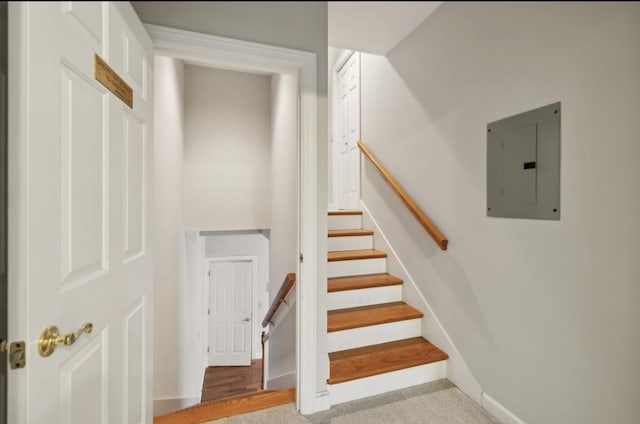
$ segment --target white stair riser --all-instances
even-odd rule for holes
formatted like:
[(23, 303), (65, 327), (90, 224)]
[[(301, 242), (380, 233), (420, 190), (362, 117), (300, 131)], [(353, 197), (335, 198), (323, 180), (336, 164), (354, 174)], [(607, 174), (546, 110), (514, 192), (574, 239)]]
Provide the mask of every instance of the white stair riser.
[(373, 237), (369, 235), (367, 236), (352, 236), (332, 237), (328, 237), (328, 251), (339, 251), (356, 250), (373, 249)]
[(386, 272), (386, 258), (375, 258), (371, 259), (348, 260), (328, 262), (327, 278), (346, 276), (373, 274)]
[(327, 309), (332, 310), (385, 303), (394, 302), (402, 300), (402, 285), (389, 286), (332, 292), (328, 293), (327, 298)]
[(334, 405), (367, 397), (376, 395), (441, 379), (446, 378), (446, 361), (440, 361), (432, 363), (418, 366), (350, 381), (342, 383), (329, 385), (328, 388), (330, 395), (330, 404)]
[(328, 332), (328, 352), (333, 352), (365, 346), (372, 345), (421, 336), (421, 318), (416, 319), (406, 320), (357, 328), (332, 332)]
[(328, 230), (354, 229), (361, 229), (362, 225), (362, 215), (329, 215), (328, 218)]

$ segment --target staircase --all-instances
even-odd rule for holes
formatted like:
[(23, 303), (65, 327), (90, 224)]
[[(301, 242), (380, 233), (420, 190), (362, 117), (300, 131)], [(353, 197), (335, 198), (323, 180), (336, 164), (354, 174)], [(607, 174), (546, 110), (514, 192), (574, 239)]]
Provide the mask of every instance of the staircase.
[(386, 272), (386, 253), (373, 248), (373, 231), (362, 229), (362, 211), (335, 211), (328, 214), (328, 272), (327, 325), (330, 366), (329, 389), (332, 404), (337, 404), (424, 383), (445, 377), (447, 354), (421, 336), (421, 321), (423, 313), (402, 301), (402, 280)]

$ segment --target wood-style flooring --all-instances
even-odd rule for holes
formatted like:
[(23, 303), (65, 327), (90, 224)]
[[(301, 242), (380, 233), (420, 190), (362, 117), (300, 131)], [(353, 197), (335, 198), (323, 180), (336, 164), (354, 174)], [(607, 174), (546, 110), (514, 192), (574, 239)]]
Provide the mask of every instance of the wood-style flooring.
[(202, 391), (201, 402), (209, 402), (242, 395), (247, 395), (256, 393), (261, 390), (262, 374), (262, 359), (252, 361), (251, 366), (226, 366), (208, 367), (205, 372)]

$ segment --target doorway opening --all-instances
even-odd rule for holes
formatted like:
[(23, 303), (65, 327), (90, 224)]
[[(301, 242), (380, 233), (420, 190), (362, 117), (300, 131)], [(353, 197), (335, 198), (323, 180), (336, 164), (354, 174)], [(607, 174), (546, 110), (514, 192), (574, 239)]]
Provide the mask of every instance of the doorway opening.
[[(182, 339), (168, 356), (166, 347), (156, 347), (156, 373), (170, 377), (156, 384), (156, 391), (171, 394), (154, 400), (154, 415), (164, 415), (208, 399), (206, 372), (210, 366), (248, 367), (262, 358), (261, 323), (284, 276), (301, 271), (298, 259), (301, 240), (298, 191), (301, 184), (299, 172), (301, 132), (305, 127), (300, 122), (300, 74), (278, 69), (246, 70), (239, 66), (221, 66), (196, 57), (176, 57), (174, 49), (170, 55), (156, 50), (155, 68), (156, 88), (155, 204), (157, 236), (155, 309), (165, 313), (156, 315), (156, 338), (161, 337), (158, 330), (172, 326)], [(295, 314), (292, 309), (293, 331), (272, 333), (268, 343), (275, 343), (278, 337), (286, 339), (290, 355), (272, 356), (268, 361), (279, 361), (275, 377), (280, 385), (283, 375), (295, 387), (297, 372)], [(235, 274), (252, 275), (252, 289), (235, 290), (244, 283)], [(251, 313), (245, 308), (228, 308), (242, 299), (251, 303)], [(265, 255), (251, 250), (251, 242), (267, 246)], [(264, 383), (267, 389), (272, 385), (267, 376)], [(251, 255), (256, 257), (255, 264), (249, 264)], [(156, 28), (149, 27), (153, 38)]]

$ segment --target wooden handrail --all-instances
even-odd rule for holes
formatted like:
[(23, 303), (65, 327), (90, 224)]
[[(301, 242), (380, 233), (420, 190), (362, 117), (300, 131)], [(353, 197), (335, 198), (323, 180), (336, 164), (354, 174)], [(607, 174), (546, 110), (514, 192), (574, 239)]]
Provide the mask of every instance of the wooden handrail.
[(390, 185), (392, 189), (399, 197), (424, 228), (442, 250), (447, 250), (448, 242), (446, 238), (414, 201), (399, 184), (382, 164), (378, 160), (368, 148), (360, 141), (358, 141), (358, 147), (371, 162), (381, 175), (384, 180)]
[(285, 303), (285, 299), (287, 295), (293, 286), (296, 281), (296, 273), (289, 273), (285, 278), (264, 319), (261, 326), (266, 327), (272, 319), (281, 304)]

